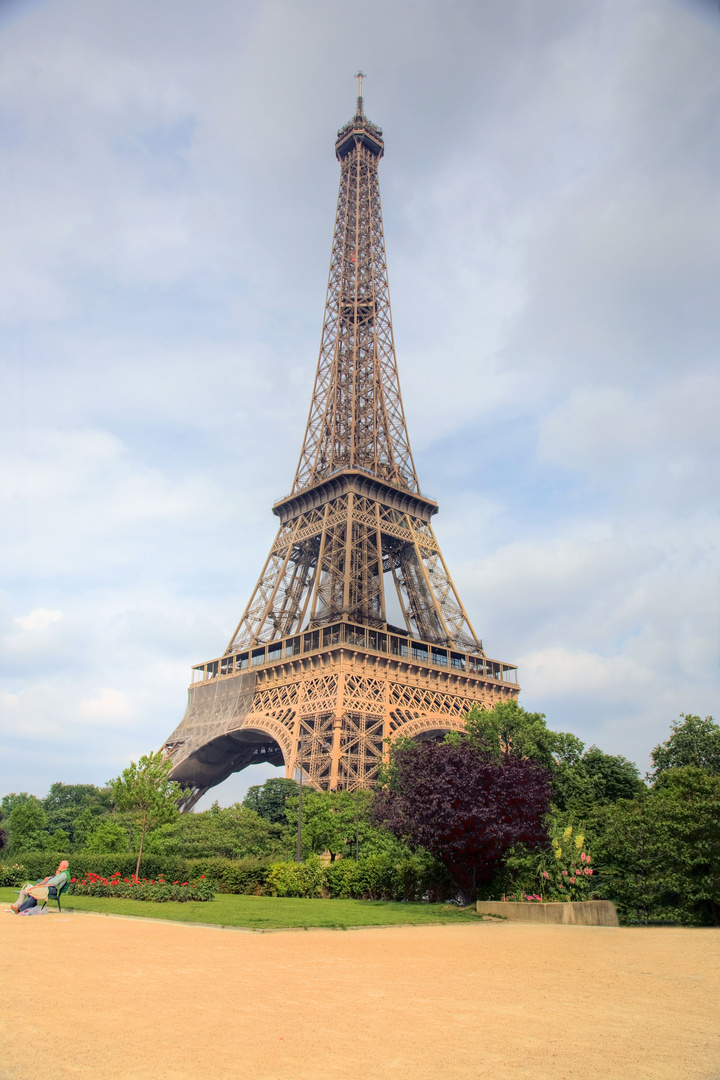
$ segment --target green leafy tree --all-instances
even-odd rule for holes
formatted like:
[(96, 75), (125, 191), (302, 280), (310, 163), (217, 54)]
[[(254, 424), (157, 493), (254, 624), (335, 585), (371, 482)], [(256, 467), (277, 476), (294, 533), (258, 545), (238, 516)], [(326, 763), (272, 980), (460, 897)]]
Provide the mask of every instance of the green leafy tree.
[(0, 810), (7, 820), (14, 807), (18, 804), (36, 798), (25, 792), (19, 793), (9, 793), (3, 796), (0, 802)]
[(92, 830), (102, 816), (110, 813), (110, 791), (102, 790), (91, 784), (66, 784), (56, 781), (43, 801), (49, 830), (62, 829), (68, 836), (70, 844), (74, 847), (80, 846), (88, 833)]
[(134, 762), (115, 779), (109, 782), (112, 801), (119, 811), (127, 815), (139, 838), (138, 856), (135, 874), (139, 874), (145, 837), (148, 831), (174, 819), (178, 814), (178, 802), (183, 793), (181, 786), (168, 778), (173, 764), (159, 752), (140, 757), (138, 764)]
[(282, 827), (269, 821), (244, 805), (236, 804), (228, 808), (221, 808), (216, 804), (206, 811), (179, 815), (170, 822), (158, 828), (147, 837), (146, 851), (157, 854), (185, 858), (225, 857), (231, 859), (285, 857), (290, 854), (291, 842)]
[(84, 846), (85, 850), (98, 853), (121, 853), (126, 851), (128, 847), (128, 831), (119, 822), (109, 817), (98, 821), (93, 831), (87, 835)]
[(641, 921), (674, 921), (689, 924), (720, 923), (720, 778), (706, 769), (693, 766), (676, 766), (662, 772), (649, 792), (631, 801), (621, 800), (605, 809), (603, 830), (597, 848), (601, 875), (607, 895), (616, 902), (623, 916)]
[(607, 755), (594, 745), (582, 755), (581, 762), (593, 785), (596, 801), (602, 805), (618, 801), (620, 799), (630, 799), (642, 793), (644, 786), (637, 767), (633, 762), (621, 755)]
[[(547, 728), (545, 714), (525, 710), (514, 700), (499, 703), (490, 710), (484, 710), (475, 705), (468, 713), (465, 720), (468, 743), (474, 748), (490, 754), (498, 760), (510, 757), (530, 760), (550, 770), (555, 765), (557, 755), (561, 753), (571, 753), (576, 744), (582, 745), (574, 736), (553, 732)], [(456, 741), (456, 734), (446, 741)]]
[(14, 801), (8, 817), (8, 826), (10, 837), (10, 848), (14, 854), (21, 851), (44, 850), (49, 849), (51, 837), (47, 827), (47, 818), (41, 800), (34, 796), (28, 796), (23, 792), (24, 798)]
[(710, 715), (702, 719), (698, 715), (681, 714), (680, 718), (671, 725), (672, 734), (667, 741), (656, 746), (651, 754), (653, 770), (649, 777), (655, 780), (665, 771), (672, 768), (691, 766), (702, 768), (716, 775), (720, 775), (720, 727)]
[(298, 797), (299, 784), (294, 779), (278, 778), (270, 778), (264, 784), (251, 786), (248, 790), (242, 804), (246, 808), (252, 810), (270, 823), (284, 826), (286, 822), (286, 806), (288, 799)]
[[(302, 798), (302, 829), (303, 851), (319, 855), (328, 851), (332, 863), (340, 855), (353, 855), (357, 846), (365, 854), (372, 836), (379, 831), (371, 823), (369, 817), (370, 792), (324, 791), (305, 789)], [(298, 808), (298, 798), (288, 800), (286, 813), (290, 830), (297, 828)]]
[(51, 834), (48, 847), (57, 852), (68, 852), (70, 848), (70, 837), (66, 831), (62, 829), (57, 829)]
[[(560, 811), (572, 811), (576, 818), (582, 819), (592, 816), (595, 808), (621, 798), (632, 798), (644, 789), (637, 767), (621, 755), (607, 755), (593, 745), (588, 751), (581, 740), (573, 734), (553, 731), (548, 728), (544, 714), (525, 710), (515, 700), (500, 703), (490, 710), (483, 710), (476, 706), (466, 716), (467, 739), (474, 748), (489, 752), (499, 760), (510, 756), (538, 763), (550, 772), (553, 789), (553, 802)], [(464, 737), (454, 732), (447, 741), (456, 742)]]
[(552, 769), (554, 794), (554, 802), (559, 810), (571, 812), (576, 819), (592, 821), (598, 808), (623, 799), (632, 799), (646, 790), (636, 765), (621, 755), (607, 755), (593, 745), (587, 750), (569, 760), (565, 758), (559, 758)]

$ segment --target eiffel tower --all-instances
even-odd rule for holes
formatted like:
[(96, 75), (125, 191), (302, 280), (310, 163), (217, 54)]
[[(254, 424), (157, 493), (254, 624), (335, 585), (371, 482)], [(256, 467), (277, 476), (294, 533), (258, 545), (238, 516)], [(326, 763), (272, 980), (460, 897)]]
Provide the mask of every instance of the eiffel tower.
[[(430, 524), (438, 503), (421, 493), (408, 438), (395, 356), (377, 168), (385, 150), (381, 129), (364, 116), (361, 72), (355, 116), (339, 130), (334, 148), (341, 172), (321, 346), (306, 432), (291, 493), (272, 505), (280, 527), (252, 596), (222, 656), (194, 667), (186, 714), (163, 748), (174, 764), (170, 775), (186, 788), (185, 811), (210, 788), (248, 765), (266, 760), (320, 789), (359, 789), (374, 783), (387, 741), (395, 737), (431, 738), (452, 729), (462, 730), (465, 714), (476, 703), (485, 708), (518, 695), (516, 666), (488, 659), (457, 594)], [(388, 623), (390, 611), (404, 626)]]

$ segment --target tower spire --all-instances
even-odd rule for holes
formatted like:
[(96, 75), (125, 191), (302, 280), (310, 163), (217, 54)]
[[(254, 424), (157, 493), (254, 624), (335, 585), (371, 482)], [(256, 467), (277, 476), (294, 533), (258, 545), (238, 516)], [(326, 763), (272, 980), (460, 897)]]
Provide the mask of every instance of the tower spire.
[(355, 74), (358, 81), (358, 90), (356, 114), (361, 117), (364, 115), (363, 90), (363, 81), (367, 76), (360, 70)]
[(438, 504), (421, 493), (408, 438), (395, 356), (378, 177), (384, 146), (382, 130), (365, 117), (362, 106), (362, 72), (358, 72), (358, 107), (355, 116), (338, 131), (334, 150), (340, 165), (340, 181), (320, 350), (306, 431), (291, 493), (272, 506), (280, 524), (263, 571), (223, 656), (195, 667), (186, 715), (164, 747), (173, 762), (172, 777), (187, 787), (186, 809), (205, 791), (254, 761), (285, 764), (288, 777), (298, 768), (316, 788), (359, 788), (374, 783), (387, 739), (402, 735), (419, 738), (463, 727), (465, 713), (474, 705), (488, 706), (518, 694), (515, 666), (488, 659), (460, 601), (431, 526)]

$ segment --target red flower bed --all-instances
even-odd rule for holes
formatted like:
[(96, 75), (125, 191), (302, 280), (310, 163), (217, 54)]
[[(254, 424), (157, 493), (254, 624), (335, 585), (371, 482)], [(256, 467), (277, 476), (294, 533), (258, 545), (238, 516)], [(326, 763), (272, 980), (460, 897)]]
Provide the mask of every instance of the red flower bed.
[(180, 902), (213, 900), (214, 890), (203, 874), (197, 881), (169, 882), (161, 875), (156, 879), (139, 878), (134, 875), (122, 878), (119, 871), (107, 878), (93, 873), (88, 873), (79, 878), (71, 878), (71, 888), (74, 895), (154, 901), (159, 902), (173, 901)]

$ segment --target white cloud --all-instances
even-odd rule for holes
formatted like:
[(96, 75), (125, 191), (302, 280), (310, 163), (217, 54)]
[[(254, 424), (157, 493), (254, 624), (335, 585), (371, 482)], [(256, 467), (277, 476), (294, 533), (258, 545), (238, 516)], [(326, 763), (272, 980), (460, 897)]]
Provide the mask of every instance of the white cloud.
[(602, 699), (609, 708), (618, 702), (634, 704), (640, 695), (645, 696), (654, 679), (650, 671), (622, 656), (603, 657), (596, 653), (575, 651), (559, 646), (527, 654), (521, 658), (524, 684), (535, 699), (567, 697), (575, 701), (583, 697)]
[(129, 719), (133, 714), (134, 710), (124, 693), (114, 689), (104, 688), (99, 690), (94, 697), (82, 700), (78, 704), (78, 715), (86, 720), (112, 723)]
[(62, 618), (62, 612), (57, 610), (53, 610), (42, 608), (38, 608), (29, 613), (27, 616), (16, 617), (15, 622), (25, 630), (32, 631), (43, 631)]

